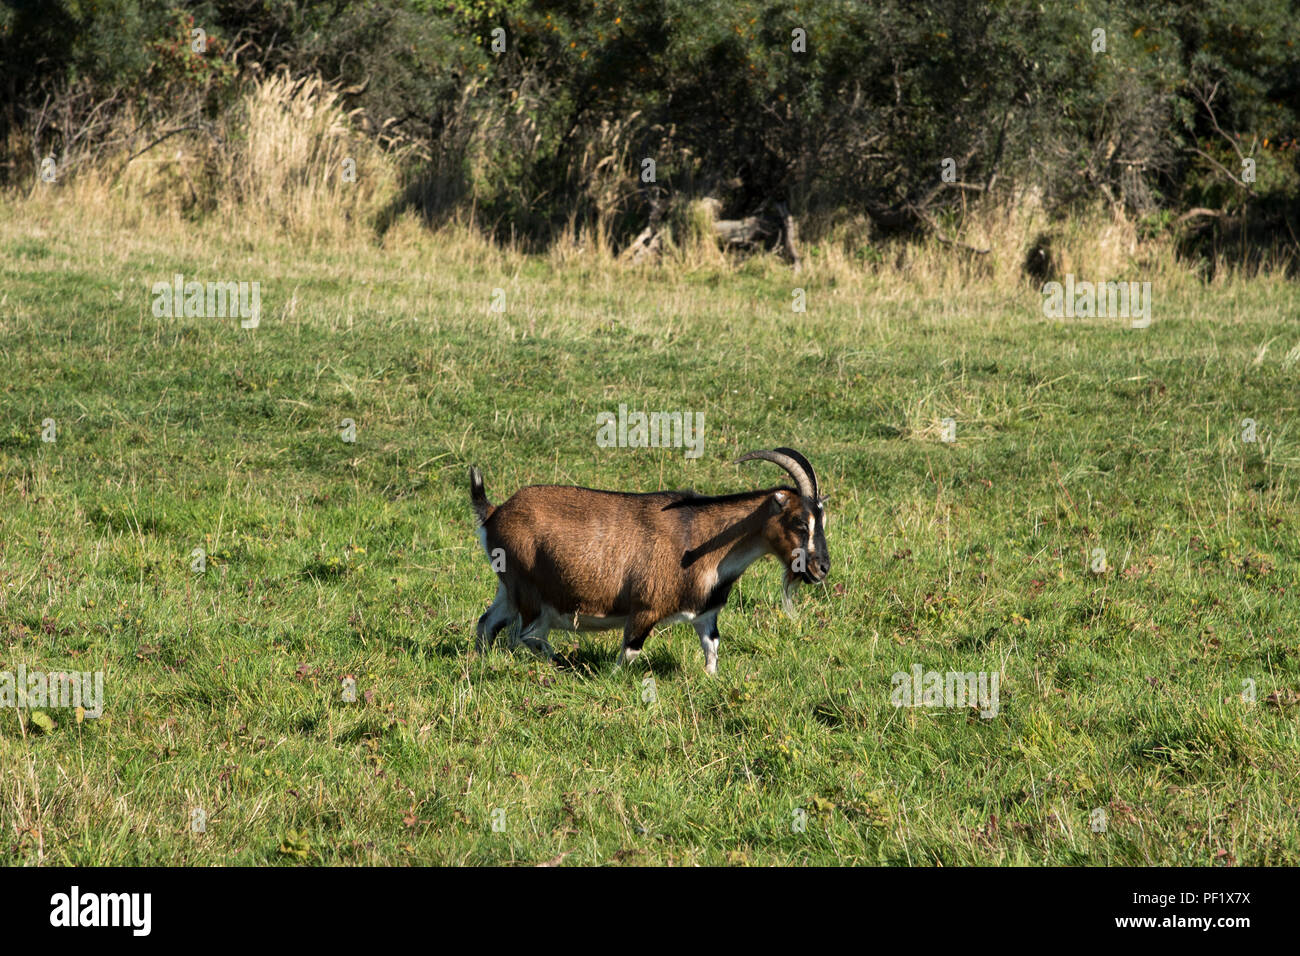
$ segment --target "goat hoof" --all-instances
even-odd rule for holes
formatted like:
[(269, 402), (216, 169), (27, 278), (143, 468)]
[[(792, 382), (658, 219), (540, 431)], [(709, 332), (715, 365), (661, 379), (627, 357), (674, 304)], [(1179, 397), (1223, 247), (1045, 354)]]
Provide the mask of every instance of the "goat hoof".
[(527, 639), (520, 642), (529, 650), (541, 657), (550, 660), (554, 658), (554, 653), (548, 642), (531, 639)]

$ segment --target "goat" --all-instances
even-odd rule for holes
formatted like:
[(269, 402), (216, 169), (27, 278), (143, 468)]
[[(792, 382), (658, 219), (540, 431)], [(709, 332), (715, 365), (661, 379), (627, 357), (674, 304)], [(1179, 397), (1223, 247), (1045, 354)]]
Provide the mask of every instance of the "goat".
[(642, 493), (609, 492), (571, 486), (537, 485), (522, 488), (498, 507), (488, 501), (479, 468), (470, 467), (470, 495), (482, 546), (499, 577), (496, 597), (477, 623), (477, 648), (484, 652), (503, 627), (517, 625), (517, 641), (548, 658), (553, 654), (546, 640), (550, 630), (587, 631), (623, 628), (623, 645), (616, 669), (633, 661), (656, 625), (691, 622), (700, 639), (707, 674), (716, 674), (719, 640), (717, 617), (738, 577), (757, 559), (771, 554), (787, 564), (781, 593), (788, 613), (791, 595), (800, 582), (819, 583), (827, 577), (831, 565), (824, 535), (826, 516), (814, 469), (805, 457), (790, 448), (750, 452), (736, 461), (765, 460), (784, 468), (796, 485), (708, 497), (689, 491)]

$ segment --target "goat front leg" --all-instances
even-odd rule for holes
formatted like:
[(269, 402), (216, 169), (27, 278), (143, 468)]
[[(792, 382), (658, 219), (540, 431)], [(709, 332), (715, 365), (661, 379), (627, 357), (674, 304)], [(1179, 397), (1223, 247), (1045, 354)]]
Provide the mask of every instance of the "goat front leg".
[(630, 665), (640, 653), (645, 640), (649, 635), (655, 623), (655, 617), (643, 611), (630, 614), (625, 624), (623, 644), (620, 656), (615, 666), (616, 670), (625, 665)]
[(718, 612), (715, 610), (696, 618), (692, 623), (700, 639), (701, 647), (705, 660), (705, 673), (711, 676), (717, 673), (717, 660), (720, 637), (716, 621)]

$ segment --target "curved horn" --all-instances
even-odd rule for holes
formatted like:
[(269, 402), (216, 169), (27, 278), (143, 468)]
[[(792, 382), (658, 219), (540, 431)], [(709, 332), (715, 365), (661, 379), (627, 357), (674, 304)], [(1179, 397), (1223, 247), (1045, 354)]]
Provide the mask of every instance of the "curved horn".
[(819, 485), (818, 479), (810, 462), (801, 454), (793, 449), (784, 447), (780, 447), (773, 450), (779, 453), (787, 455), (801, 465), (810, 478), (813, 489), (813, 496), (816, 500), (820, 498)]
[(769, 461), (785, 469), (795, 483), (797, 490), (802, 497), (816, 499), (816, 490), (814, 481), (809, 473), (798, 460), (780, 451), (752, 451), (735, 460), (735, 463), (759, 459)]

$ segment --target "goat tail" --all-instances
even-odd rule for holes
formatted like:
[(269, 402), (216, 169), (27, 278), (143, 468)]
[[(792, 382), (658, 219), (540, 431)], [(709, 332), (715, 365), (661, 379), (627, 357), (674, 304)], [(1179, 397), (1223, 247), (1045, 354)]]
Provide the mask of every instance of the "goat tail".
[(485, 524), (495, 508), (489, 501), (486, 496), (482, 475), (477, 466), (471, 466), (469, 471), (471, 504), (480, 526)]

